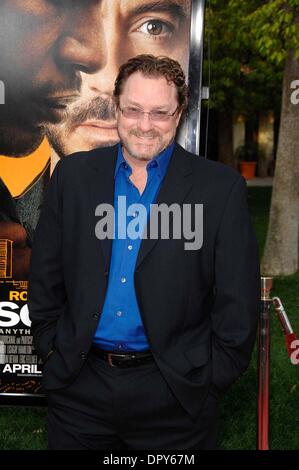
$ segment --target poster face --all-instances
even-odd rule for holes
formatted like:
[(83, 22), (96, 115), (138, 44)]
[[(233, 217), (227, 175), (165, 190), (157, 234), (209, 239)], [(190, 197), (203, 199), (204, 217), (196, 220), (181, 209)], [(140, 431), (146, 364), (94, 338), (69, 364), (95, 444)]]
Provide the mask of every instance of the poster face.
[(188, 77), (191, 0), (75, 0), (5, 0), (0, 2), (0, 79), (1, 89), (0, 112), (0, 399), (10, 394), (41, 394), (40, 380), (42, 372), (42, 365), (34, 350), (26, 301), (31, 249), (35, 230), (48, 181), (58, 160), (77, 151), (112, 145), (118, 142), (115, 113), (112, 97), (114, 82), (119, 66), (133, 56), (143, 53), (169, 56), (179, 61)]

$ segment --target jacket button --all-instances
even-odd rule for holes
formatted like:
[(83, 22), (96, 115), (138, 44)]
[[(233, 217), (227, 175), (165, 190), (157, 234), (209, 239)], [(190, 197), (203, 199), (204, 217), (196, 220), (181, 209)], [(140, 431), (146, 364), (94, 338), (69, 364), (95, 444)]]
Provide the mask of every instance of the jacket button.
[(96, 320), (99, 318), (99, 314), (97, 313), (96, 313), (92, 315), (92, 318)]
[(81, 353), (80, 351), (79, 357), (80, 355), (80, 359), (85, 360), (87, 356), (87, 355), (83, 350)]

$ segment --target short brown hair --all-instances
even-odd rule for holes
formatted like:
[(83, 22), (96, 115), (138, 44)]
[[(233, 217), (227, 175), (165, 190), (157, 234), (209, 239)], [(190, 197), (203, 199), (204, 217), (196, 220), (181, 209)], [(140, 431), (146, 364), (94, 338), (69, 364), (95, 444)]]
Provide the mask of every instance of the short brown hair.
[(179, 109), (184, 110), (188, 104), (188, 87), (186, 83), (185, 75), (179, 63), (175, 60), (165, 56), (160, 56), (156, 57), (148, 54), (141, 54), (130, 59), (120, 67), (119, 72), (115, 81), (113, 94), (116, 104), (119, 105), (119, 98), (123, 90), (124, 83), (133, 73), (138, 72), (142, 73), (145, 77), (157, 77), (164, 76), (168, 83), (172, 83), (175, 85), (178, 95)]

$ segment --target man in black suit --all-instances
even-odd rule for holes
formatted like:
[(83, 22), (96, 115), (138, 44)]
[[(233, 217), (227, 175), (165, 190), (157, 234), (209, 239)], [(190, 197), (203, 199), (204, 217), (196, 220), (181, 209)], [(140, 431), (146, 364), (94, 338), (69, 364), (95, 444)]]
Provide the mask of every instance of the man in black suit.
[[(54, 170), (35, 235), (29, 282), (29, 308), (36, 348), (45, 362), (43, 382), (48, 398), (49, 449), (211, 449), (215, 447), (219, 397), (247, 368), (254, 343), (259, 306), (259, 269), (257, 247), (248, 212), (245, 181), (237, 172), (225, 166), (190, 154), (173, 141), (181, 114), (187, 104), (187, 89), (183, 71), (177, 62), (169, 58), (141, 55), (130, 60), (120, 68), (114, 89), (120, 145), (76, 154), (59, 162)], [(167, 223), (162, 213), (158, 237), (149, 236), (155, 207), (169, 208)], [(111, 210), (115, 212), (114, 224), (111, 229)], [(191, 226), (193, 228), (194, 244), (190, 243)]]

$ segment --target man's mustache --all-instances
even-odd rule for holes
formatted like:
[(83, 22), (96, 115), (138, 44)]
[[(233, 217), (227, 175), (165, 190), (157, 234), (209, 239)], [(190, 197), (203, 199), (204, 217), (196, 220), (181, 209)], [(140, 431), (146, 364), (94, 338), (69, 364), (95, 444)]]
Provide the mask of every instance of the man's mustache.
[(69, 130), (73, 130), (73, 129), (87, 121), (91, 120), (114, 121), (116, 120), (115, 105), (112, 98), (103, 98), (99, 96), (83, 104), (77, 106), (73, 106), (67, 117), (67, 126)]
[(160, 134), (157, 132), (153, 130), (146, 132), (141, 132), (140, 130), (136, 129), (132, 129), (129, 131), (129, 135), (132, 135), (141, 138), (151, 138), (160, 137)]

